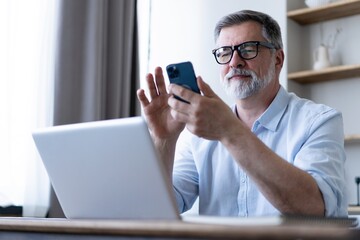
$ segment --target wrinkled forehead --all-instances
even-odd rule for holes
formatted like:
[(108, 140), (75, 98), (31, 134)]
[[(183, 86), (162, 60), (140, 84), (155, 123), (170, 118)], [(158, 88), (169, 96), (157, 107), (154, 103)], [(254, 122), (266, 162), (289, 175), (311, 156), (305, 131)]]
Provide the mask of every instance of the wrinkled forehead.
[(262, 31), (262, 27), (259, 23), (251, 21), (247, 22), (246, 22), (222, 28), (220, 32), (219, 36), (216, 42), (216, 47), (225, 46), (231, 46), (240, 44), (244, 42), (251, 41), (262, 41), (266, 40), (263, 35)]

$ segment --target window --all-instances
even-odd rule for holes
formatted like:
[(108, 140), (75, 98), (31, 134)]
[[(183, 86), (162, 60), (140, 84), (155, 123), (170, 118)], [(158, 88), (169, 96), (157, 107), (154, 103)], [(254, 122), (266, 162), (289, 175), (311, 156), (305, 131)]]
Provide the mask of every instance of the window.
[(35, 128), (52, 124), (52, 83), (54, 71), (53, 59), (55, 42), (56, 0), (0, 0), (0, 103), (1, 115), (0, 126), (0, 206), (13, 205), (19, 205), (24, 206), (24, 216), (44, 216), (48, 204), (49, 183), (31, 136), (31, 132)]

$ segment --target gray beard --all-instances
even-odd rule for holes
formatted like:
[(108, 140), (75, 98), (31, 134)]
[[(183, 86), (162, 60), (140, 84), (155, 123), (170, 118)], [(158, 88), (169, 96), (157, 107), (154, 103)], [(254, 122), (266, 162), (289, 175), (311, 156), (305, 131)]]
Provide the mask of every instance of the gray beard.
[[(227, 95), (235, 99), (239, 100), (247, 98), (254, 95), (264, 88), (269, 85), (274, 76), (275, 72), (275, 68), (274, 64), (271, 64), (267, 74), (263, 79), (259, 78), (256, 73), (250, 70), (238, 69), (232, 69), (224, 78), (221, 82)], [(228, 80), (233, 76), (238, 74), (247, 75), (251, 76), (249, 80), (244, 81), (232, 80)]]

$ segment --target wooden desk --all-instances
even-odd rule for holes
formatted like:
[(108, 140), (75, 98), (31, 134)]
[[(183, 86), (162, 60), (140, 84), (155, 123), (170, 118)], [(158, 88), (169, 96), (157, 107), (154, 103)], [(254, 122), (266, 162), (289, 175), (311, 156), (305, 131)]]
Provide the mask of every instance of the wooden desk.
[(326, 225), (319, 226), (309, 225), (257, 226), (235, 226), (212, 224), (193, 223), (177, 221), (115, 221), (50, 219), (3, 218), (0, 218), (0, 239), (34, 239), (39, 240), (44, 239), (48, 240), (55, 239), (89, 239), (93, 240), (104, 239), (187, 239), (275, 239), (354, 239), (360, 239), (360, 230), (351, 229)]

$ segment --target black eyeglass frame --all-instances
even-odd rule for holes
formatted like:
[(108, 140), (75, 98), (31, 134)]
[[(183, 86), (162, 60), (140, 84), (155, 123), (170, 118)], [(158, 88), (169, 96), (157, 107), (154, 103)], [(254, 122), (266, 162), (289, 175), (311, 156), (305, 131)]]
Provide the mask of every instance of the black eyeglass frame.
[[(212, 50), (212, 54), (213, 54), (217, 63), (222, 65), (227, 64), (231, 61), (233, 57), (234, 51), (237, 51), (239, 56), (243, 59), (246, 60), (250, 60), (256, 58), (258, 55), (258, 49), (259, 45), (263, 46), (270, 49), (276, 49), (276, 48), (272, 43), (259, 41), (246, 41), (248, 42), (244, 42), (238, 45), (232, 46), (223, 46), (216, 49)], [(242, 52), (240, 51), (240, 47), (248, 44), (254, 44), (256, 47), (256, 55), (253, 57), (248, 58), (242, 56)], [(232, 50), (231, 55), (229, 61), (222, 63), (219, 62), (217, 57), (216, 54), (217, 51), (223, 48), (229, 48)]]

